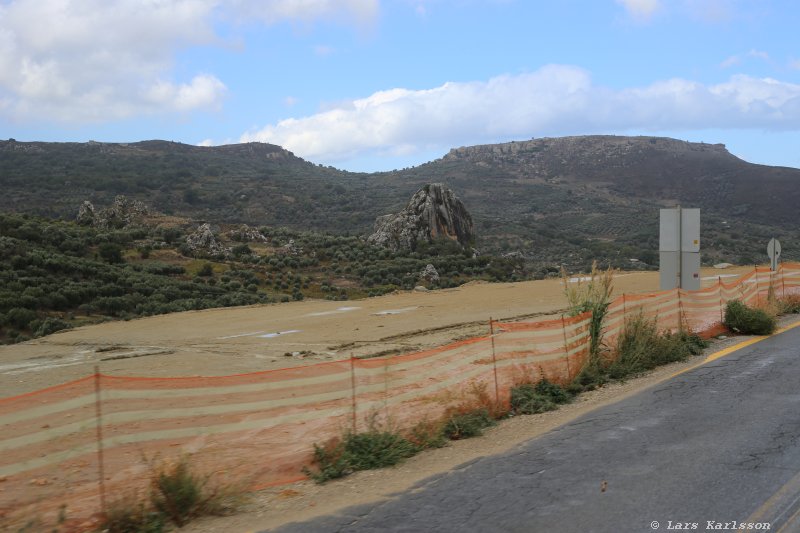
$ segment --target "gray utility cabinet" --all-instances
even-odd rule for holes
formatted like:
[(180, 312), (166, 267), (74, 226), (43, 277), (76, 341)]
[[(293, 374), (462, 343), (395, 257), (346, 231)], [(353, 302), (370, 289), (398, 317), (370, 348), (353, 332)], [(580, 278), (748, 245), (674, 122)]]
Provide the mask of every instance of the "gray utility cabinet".
[(660, 286), (661, 290), (680, 288), (687, 290), (697, 290), (701, 288), (700, 269), (700, 209), (694, 208), (685, 208), (660, 209), (660, 242), (659, 246), (660, 272)]

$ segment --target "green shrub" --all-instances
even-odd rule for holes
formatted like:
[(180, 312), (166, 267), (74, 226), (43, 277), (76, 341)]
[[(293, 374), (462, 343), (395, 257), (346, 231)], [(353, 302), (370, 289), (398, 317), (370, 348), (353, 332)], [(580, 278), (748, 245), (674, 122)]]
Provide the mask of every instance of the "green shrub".
[(349, 435), (345, 442), (345, 449), (349, 457), (350, 463), (355, 470), (362, 470), (379, 468), (396, 465), (403, 460), (416, 454), (418, 450), (411, 442), (394, 432), (373, 429), (367, 432)]
[[(34, 337), (41, 337), (63, 330), (72, 328), (71, 324), (63, 320), (56, 318), (48, 317), (40, 322), (38, 321), (31, 322), (31, 329), (34, 330)], [(32, 327), (36, 323), (36, 328)]]
[(37, 318), (36, 312), (25, 308), (11, 308), (6, 314), (5, 319), (5, 323), (20, 329), (25, 329), (29, 327), (29, 324)]
[(557, 404), (547, 397), (536, 392), (536, 386), (529, 384), (524, 384), (511, 388), (511, 408), (515, 414), (536, 414), (557, 409)]
[(775, 331), (777, 324), (776, 318), (763, 310), (749, 307), (737, 299), (728, 302), (726, 306), (723, 324), (731, 330), (735, 332), (743, 334), (766, 335), (773, 333)]
[(699, 354), (707, 344), (697, 336), (686, 332), (670, 333), (659, 333), (655, 320), (650, 320), (641, 315), (627, 321), (618, 341), (615, 359), (607, 369), (608, 376), (612, 379), (624, 379), (630, 375), (640, 373), (668, 363), (684, 360), (694, 354)]
[(482, 435), (485, 428), (495, 425), (495, 421), (490, 414), (489, 409), (481, 408), (466, 412), (454, 414), (449, 417), (445, 423), (442, 430), (444, 436), (452, 440), (458, 440)]
[(109, 533), (162, 533), (166, 526), (164, 516), (141, 502), (133, 503), (127, 499), (110, 503), (101, 528)]
[(562, 404), (569, 403), (572, 399), (572, 394), (559, 385), (551, 382), (544, 378), (536, 384), (535, 392), (549, 399), (557, 404)]
[(189, 463), (185, 457), (171, 465), (161, 468), (154, 473), (151, 479), (151, 501), (154, 509), (180, 527), (184, 526), (187, 522), (196, 517), (206, 515), (220, 515), (225, 514), (235, 508), (241, 501), (241, 493), (229, 487), (214, 486), (210, 485), (208, 476), (201, 476), (191, 471)]
[(341, 441), (334, 440), (323, 446), (314, 444), (314, 456), (313, 463), (318, 468), (316, 472), (306, 468), (302, 470), (318, 483), (323, 483), (331, 479), (343, 477), (355, 471), (380, 468), (395, 465), (419, 452), (421, 448), (394, 431), (382, 430), (371, 424), (370, 430), (363, 433), (356, 433), (348, 432)]
[(516, 414), (535, 414), (550, 411), (557, 409), (558, 404), (569, 403), (572, 399), (572, 394), (558, 385), (548, 381), (547, 379), (543, 379), (535, 385), (531, 384), (523, 384), (516, 386), (511, 389), (511, 405), (512, 411)]

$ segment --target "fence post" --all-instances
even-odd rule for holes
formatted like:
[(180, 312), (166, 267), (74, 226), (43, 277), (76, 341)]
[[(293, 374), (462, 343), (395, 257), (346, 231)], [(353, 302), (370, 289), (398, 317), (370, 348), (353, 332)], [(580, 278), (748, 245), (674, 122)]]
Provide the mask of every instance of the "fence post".
[[(623, 329), (624, 329), (627, 323), (627, 316), (626, 301), (626, 297), (625, 293), (622, 294), (623, 308)], [(563, 319), (563, 314), (562, 317)]]
[(781, 276), (782, 290), (782, 298), (784, 298), (784, 300), (786, 296), (785, 291), (785, 275), (782, 263), (779, 268), (780, 276)]
[(492, 354), (493, 367), (495, 390), (496, 404), (499, 409), (499, 389), (497, 369), (495, 344), (494, 335), (493, 320), (491, 316), (489, 319)]
[(723, 300), (722, 287), (721, 276), (718, 276), (718, 288), (720, 304), (720, 322), (723, 323), (724, 321), (724, 305)]
[(103, 448), (101, 396), (101, 388), (99, 366), (95, 365), (94, 370), (95, 392), (96, 431), (97, 443), (98, 467), (101, 513), (106, 516), (107, 511), (105, 493), (105, 484)]
[(681, 289), (676, 289), (677, 293), (678, 305), (678, 311), (677, 315), (678, 319), (678, 328), (677, 330), (679, 333), (683, 331), (682, 309), (681, 296)]
[(352, 398), (352, 431), (355, 435), (357, 427), (357, 416), (356, 393), (355, 371), (354, 362), (355, 358), (351, 354), (350, 361), (351, 378)]
[(561, 316), (562, 330), (564, 342), (565, 357), (567, 368), (567, 382), (570, 382), (572, 379), (569, 357), (570, 359), (567, 340), (565, 320), (563, 313)]
[(756, 290), (756, 305), (759, 306), (760, 304), (760, 294), (759, 279), (757, 267), (758, 266), (754, 266), (754, 271), (756, 283), (755, 282)]

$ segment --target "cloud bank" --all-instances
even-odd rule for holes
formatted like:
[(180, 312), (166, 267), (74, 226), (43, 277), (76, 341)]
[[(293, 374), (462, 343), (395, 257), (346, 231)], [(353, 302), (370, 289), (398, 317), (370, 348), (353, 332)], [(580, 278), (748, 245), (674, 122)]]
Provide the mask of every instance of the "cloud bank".
[(179, 51), (193, 46), (222, 44), (214, 29), (215, 22), (223, 19), (246, 20), (270, 25), (287, 19), (308, 23), (320, 18), (359, 25), (369, 24), (377, 14), (378, 0), (152, 0), (145, 2), (138, 0), (13, 0), (0, 3), (0, 117), (17, 121), (52, 120), (73, 124), (111, 121), (141, 115), (218, 109), (227, 91), (225, 84), (212, 73), (195, 72), (183, 80), (172, 79), (174, 57)]
[(575, 66), (549, 65), (531, 73), (499, 76), (486, 81), (451, 83), (425, 90), (394, 89), (377, 92), (365, 98), (353, 100), (307, 117), (288, 119), (242, 134), (240, 142), (260, 141), (281, 145), (303, 157), (330, 162), (337, 162), (369, 154), (401, 155), (482, 142), (494, 142), (545, 135), (564, 135), (597, 132), (696, 130), (719, 128), (786, 130), (800, 130), (800, 85), (770, 79), (736, 75), (724, 83), (709, 85), (683, 79), (662, 80), (643, 87), (614, 90), (593, 84), (590, 73)]

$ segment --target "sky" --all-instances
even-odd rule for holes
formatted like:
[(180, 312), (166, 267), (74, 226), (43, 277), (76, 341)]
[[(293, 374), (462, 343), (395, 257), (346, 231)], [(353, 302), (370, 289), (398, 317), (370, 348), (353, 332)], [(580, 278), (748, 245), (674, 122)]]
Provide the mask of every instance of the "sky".
[(441, 157), (454, 147), (545, 137), (595, 134), (668, 136), (697, 142), (724, 143), (734, 155), (755, 163), (800, 167), (800, 2), (792, 0), (17, 0), (0, 0), (0, 139), (13, 138), (20, 141), (119, 142), (160, 139), (200, 145), (215, 145), (257, 141), (277, 144), (314, 163), (355, 171), (392, 170), (416, 165)]

